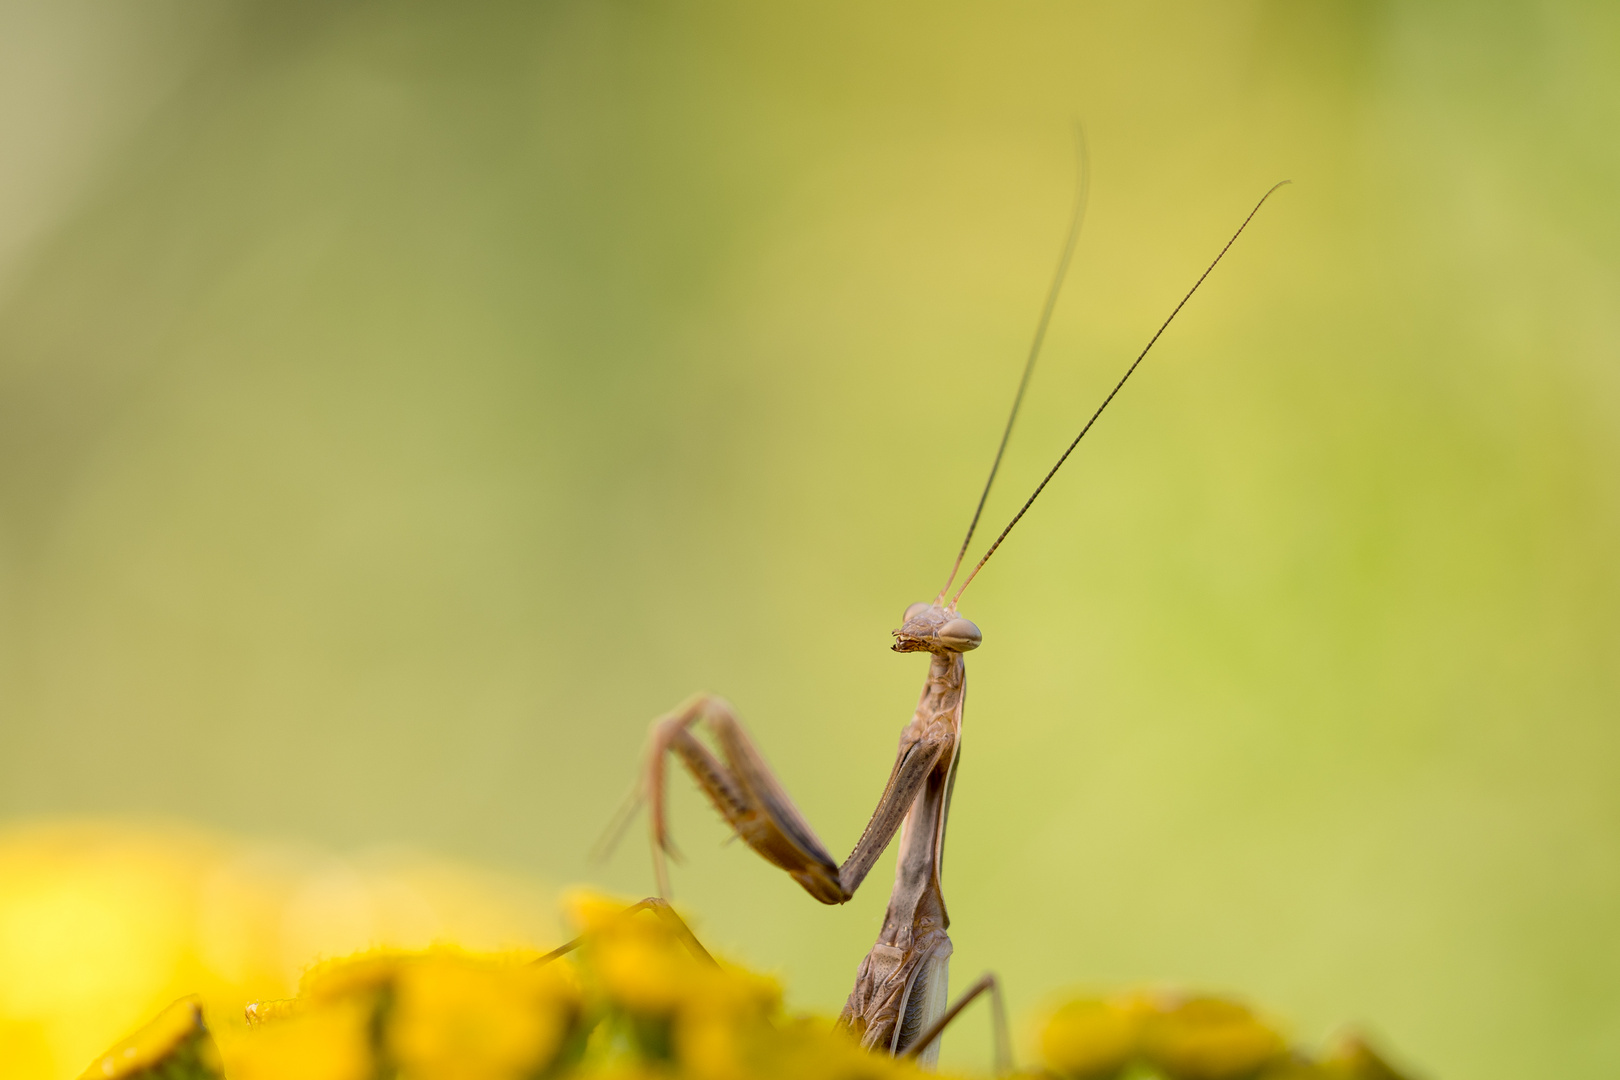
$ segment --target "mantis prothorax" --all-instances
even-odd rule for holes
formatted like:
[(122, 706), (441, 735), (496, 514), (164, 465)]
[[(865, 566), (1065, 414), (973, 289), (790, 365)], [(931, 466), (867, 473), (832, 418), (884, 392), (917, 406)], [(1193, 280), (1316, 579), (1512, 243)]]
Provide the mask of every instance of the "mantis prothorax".
[[(992, 975), (979, 980), (953, 1007), (946, 1007), (948, 961), (952, 951), (940, 873), (946, 826), (959, 751), (965, 694), (964, 654), (981, 645), (980, 628), (957, 613), (960, 596), (1034, 502), (1179, 313), (1281, 183), (1269, 189), (1154, 334), (1032, 494), (955, 591), (951, 593), (999, 466), (1076, 244), (1087, 196), (1088, 172), (1083, 138), (1079, 143), (1080, 176), (1070, 228), (992, 467), (948, 581), (934, 599), (909, 605), (894, 636), (893, 651), (929, 653), (929, 668), (917, 707), (901, 734), (892, 772), (863, 833), (843, 863), (835, 860), (788, 795), (730, 706), (715, 694), (697, 694), (654, 723), (641, 779), (630, 811), (644, 798), (650, 807), (652, 851), (660, 897), (669, 893), (665, 854), (674, 855), (665, 807), (666, 755), (674, 753), (739, 838), (770, 863), (784, 870), (820, 903), (840, 904), (850, 900), (898, 831), (899, 849), (895, 881), (879, 938), (862, 962), (840, 1020), (869, 1049), (931, 1062), (938, 1054), (938, 1034), (968, 1000), (989, 989), (996, 1003), (998, 1070), (1010, 1068), (999, 993)], [(693, 734), (699, 725), (708, 729), (719, 755)]]

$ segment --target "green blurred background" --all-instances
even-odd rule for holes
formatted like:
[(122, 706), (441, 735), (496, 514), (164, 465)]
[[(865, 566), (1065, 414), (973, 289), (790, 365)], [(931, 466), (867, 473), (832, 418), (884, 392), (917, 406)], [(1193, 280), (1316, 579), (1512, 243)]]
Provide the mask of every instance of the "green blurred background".
[[(938, 588), (982, 482), (1062, 235), (1073, 183), (1071, 117), (1090, 133), (1095, 187), (1078, 259), (986, 521), (997, 529), (1258, 195), (1291, 178), (963, 602), (980, 627), (947, 865), (957, 986), (992, 966), (1026, 1014), (1058, 988), (1162, 981), (1241, 991), (1298, 1020), (1302, 1037), (1361, 1020), (1432, 1077), (1614, 1076), (1620, 1065), (1620, 217), (1620, 10), (1611, 4), (1270, 0), (1093, 4), (203, 3), (198, 0), (5, 0), (0, 9), (0, 809), (11, 822), (88, 815), (172, 819), (347, 851), (398, 843), (558, 884), (589, 879), (638, 896), (652, 883), (640, 826), (605, 867), (586, 853), (628, 787), (648, 720), (700, 687), (732, 698), (829, 847), (846, 853), (876, 800), (925, 666), (885, 648), (903, 607)], [(677, 893), (718, 945), (785, 976), (797, 1005), (836, 1010), (882, 916), (890, 859), (848, 907), (828, 910), (737, 845), (683, 780), (676, 785)], [(974, 1018), (946, 1044), (946, 1063), (983, 1062), (988, 1040)]]

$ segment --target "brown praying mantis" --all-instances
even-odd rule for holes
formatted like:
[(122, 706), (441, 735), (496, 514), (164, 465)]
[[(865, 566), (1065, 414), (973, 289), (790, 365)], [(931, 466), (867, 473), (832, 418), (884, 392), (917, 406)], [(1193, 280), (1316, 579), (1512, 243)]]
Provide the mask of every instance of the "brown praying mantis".
[[(896, 834), (900, 837), (895, 880), (879, 938), (862, 962), (840, 1020), (868, 1049), (932, 1063), (938, 1052), (938, 1035), (969, 1001), (988, 989), (995, 1003), (997, 1071), (1010, 1068), (1004, 1016), (995, 977), (987, 974), (947, 1009), (948, 964), (952, 949), (941, 883), (943, 846), (960, 748), (965, 697), (965, 654), (981, 645), (980, 629), (957, 612), (962, 594), (1037, 499), (1172, 322), (1283, 182), (1269, 189), (1167, 317), (1009, 523), (952, 593), (997, 473), (1076, 246), (1089, 186), (1084, 140), (1080, 141), (1080, 178), (1070, 226), (992, 467), (949, 577), (934, 599), (909, 605), (894, 636), (893, 651), (929, 653), (929, 668), (916, 709), (901, 733), (896, 760), (873, 814), (847, 859), (836, 862), (775, 775), (730, 705), (715, 694), (699, 693), (654, 723), (640, 781), (627, 810), (632, 814), (643, 799), (649, 804), (653, 858), (660, 898), (670, 894), (665, 856), (674, 854), (665, 806), (667, 754), (676, 756), (735, 833), (765, 860), (785, 871), (818, 901), (838, 905), (850, 900)], [(636, 909), (653, 908), (664, 918), (676, 918), (661, 899), (649, 899)], [(719, 755), (693, 733), (701, 725), (712, 735)], [(628, 818), (626, 813), (609, 835), (616, 835)]]

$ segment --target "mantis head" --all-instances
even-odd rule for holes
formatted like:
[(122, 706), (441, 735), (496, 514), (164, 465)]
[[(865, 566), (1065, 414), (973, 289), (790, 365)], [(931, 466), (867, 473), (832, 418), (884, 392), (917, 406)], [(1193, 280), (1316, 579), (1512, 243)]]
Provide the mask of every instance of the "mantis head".
[(918, 601), (907, 608), (900, 628), (893, 631), (896, 641), (892, 648), (897, 652), (929, 651), (937, 654), (962, 653), (977, 648), (982, 640), (981, 632), (975, 624), (959, 616), (953, 608)]

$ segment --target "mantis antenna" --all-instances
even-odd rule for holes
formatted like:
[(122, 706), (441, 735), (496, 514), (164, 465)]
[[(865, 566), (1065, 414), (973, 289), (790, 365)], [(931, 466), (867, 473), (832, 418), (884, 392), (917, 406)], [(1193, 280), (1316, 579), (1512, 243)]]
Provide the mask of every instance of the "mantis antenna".
[(952, 608), (974, 578), (1029, 509), (1137, 368), (1177, 315), (1231, 248), (1272, 194), (1290, 182), (1286, 180), (1276, 184), (1265, 193), (1224, 246), (1165, 320), (1045, 477), (975, 566), (951, 600)]
[(997, 474), (1028, 384), (1077, 244), (1088, 198), (1090, 182), (1089, 156), (1083, 128), (1077, 122), (1075, 131), (1078, 172), (1076, 192), (1069, 229), (1059, 262), (1049, 289), (1009, 415), (996, 452), (991, 469), (948, 579), (935, 599), (938, 605), (954, 582), (980, 519), (989, 493)]

